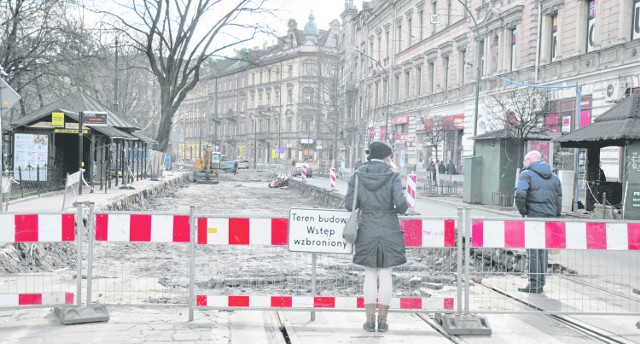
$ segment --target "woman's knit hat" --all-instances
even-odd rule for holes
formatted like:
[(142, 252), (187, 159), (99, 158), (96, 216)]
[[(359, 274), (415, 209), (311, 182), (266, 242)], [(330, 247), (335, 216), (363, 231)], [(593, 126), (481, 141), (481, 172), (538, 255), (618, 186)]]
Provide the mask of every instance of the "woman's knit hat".
[(391, 146), (381, 141), (373, 141), (365, 152), (368, 154), (367, 160), (376, 159), (382, 160), (389, 156), (391, 156), (393, 153)]

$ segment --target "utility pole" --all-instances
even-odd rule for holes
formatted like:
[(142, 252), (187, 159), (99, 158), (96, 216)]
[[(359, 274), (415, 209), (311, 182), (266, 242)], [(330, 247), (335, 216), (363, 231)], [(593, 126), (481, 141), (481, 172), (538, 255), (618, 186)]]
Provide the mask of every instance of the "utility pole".
[[(481, 42), (479, 30), (477, 22), (472, 12), (468, 7), (465, 0), (464, 2), (461, 0), (457, 0), (464, 8), (471, 18), (474, 24), (475, 37), (476, 45), (476, 77), (474, 97), (474, 103), (473, 126), (473, 136), (477, 136), (477, 130), (479, 106), (479, 98), (482, 67), (481, 65), (482, 59)], [(477, 155), (476, 154), (476, 144), (474, 139), (473, 144), (473, 156)]]

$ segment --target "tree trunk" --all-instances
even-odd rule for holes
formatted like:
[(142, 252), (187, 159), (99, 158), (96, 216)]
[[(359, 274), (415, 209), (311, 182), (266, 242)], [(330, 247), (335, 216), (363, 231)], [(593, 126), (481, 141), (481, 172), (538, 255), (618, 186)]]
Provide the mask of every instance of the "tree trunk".
[(175, 115), (175, 111), (171, 104), (173, 104), (169, 98), (167, 90), (161, 89), (161, 116), (158, 131), (156, 138), (158, 145), (157, 150), (163, 152), (167, 152), (171, 131), (173, 120), (173, 116)]

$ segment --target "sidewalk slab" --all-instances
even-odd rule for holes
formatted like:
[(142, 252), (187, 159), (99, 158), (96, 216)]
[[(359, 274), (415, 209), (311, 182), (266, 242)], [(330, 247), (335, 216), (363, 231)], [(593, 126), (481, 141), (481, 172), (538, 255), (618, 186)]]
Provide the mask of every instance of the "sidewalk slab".
[[(78, 196), (77, 199), (67, 203), (71, 204), (75, 201), (81, 202), (90, 201), (95, 203), (96, 210), (105, 210), (106, 206), (113, 204), (124, 198), (132, 196), (157, 187), (165, 183), (175, 182), (180, 178), (187, 178), (188, 172), (176, 172), (171, 174), (167, 174), (164, 179), (157, 181), (147, 179), (136, 181), (129, 185), (134, 187), (134, 189), (120, 189), (121, 185), (117, 186), (112, 185), (111, 189), (103, 190), (98, 190), (100, 186), (96, 186), (93, 193), (85, 186), (83, 189), (83, 194)], [(39, 196), (32, 196), (24, 199), (20, 199), (10, 202), (8, 212), (28, 212), (32, 211), (45, 212), (60, 212), (63, 204), (64, 196), (63, 191), (44, 194)], [(70, 208), (65, 211), (73, 211), (75, 208)]]

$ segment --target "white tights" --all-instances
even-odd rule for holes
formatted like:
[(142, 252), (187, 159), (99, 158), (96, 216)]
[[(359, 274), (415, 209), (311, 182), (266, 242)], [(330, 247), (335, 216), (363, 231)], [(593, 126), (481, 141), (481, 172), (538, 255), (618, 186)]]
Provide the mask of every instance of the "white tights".
[[(364, 267), (364, 286), (363, 284), (364, 300), (365, 304), (376, 304), (376, 295), (379, 304), (385, 305), (389, 305), (392, 294), (392, 268), (376, 268)], [(379, 287), (377, 284), (379, 278)]]

